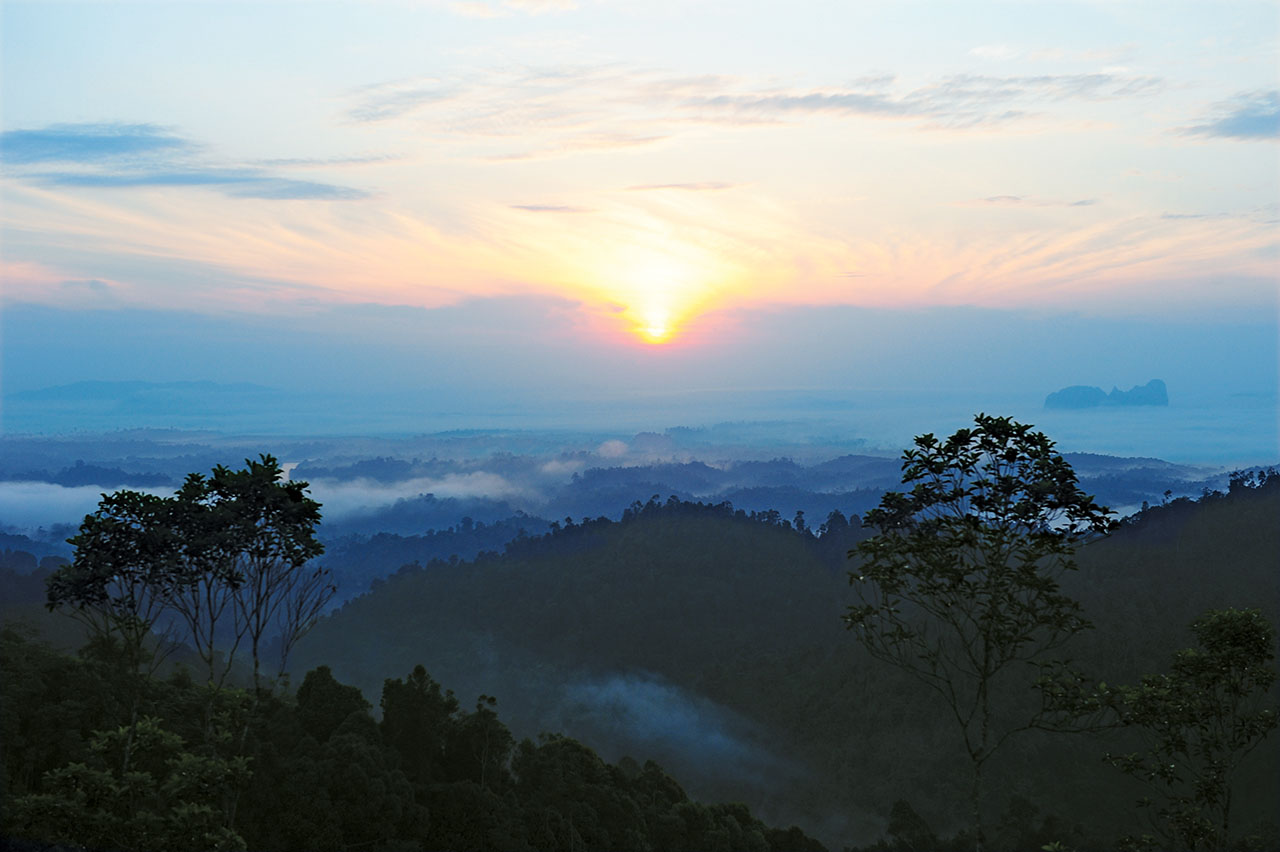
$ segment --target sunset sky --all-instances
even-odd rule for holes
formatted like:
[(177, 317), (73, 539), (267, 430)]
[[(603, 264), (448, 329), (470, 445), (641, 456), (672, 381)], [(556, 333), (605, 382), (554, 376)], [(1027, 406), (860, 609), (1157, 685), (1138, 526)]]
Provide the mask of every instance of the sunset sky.
[[(803, 371), (794, 356), (845, 358), (839, 322), (874, 336), (924, 317), (969, 352), (982, 350), (954, 329), (1031, 324), (1042, 331), (1003, 335), (995, 348), (1059, 328), (1085, 366), (1026, 378), (1047, 392), (1064, 383), (1133, 384), (1161, 374), (1153, 352), (1094, 353), (1093, 320), (1188, 348), (1195, 359), (1219, 350), (1222, 370), (1274, 387), (1280, 216), (1278, 10), (1276, 3), (1038, 2), (692, 2), (587, 0), (37, 3), (3, 2), (2, 216), (6, 389), (14, 391), (79, 379), (140, 378), (150, 357), (158, 379), (252, 380), (267, 358), (252, 342), (274, 334), (361, 353), (334, 374), (356, 386), (393, 362), (453, 358), (498, 376), (502, 364), (587, 375), (586, 361), (645, 382), (724, 383), (709, 366), (745, 356)], [(112, 350), (92, 359), (74, 349), (88, 339)], [(1235, 354), (1212, 341), (1242, 339), (1253, 341)]]

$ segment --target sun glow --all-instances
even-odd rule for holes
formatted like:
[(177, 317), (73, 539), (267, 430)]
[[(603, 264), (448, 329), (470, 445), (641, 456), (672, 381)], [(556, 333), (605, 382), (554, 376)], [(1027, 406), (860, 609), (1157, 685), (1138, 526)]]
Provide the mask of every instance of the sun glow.
[(672, 247), (666, 250), (636, 249), (629, 251), (613, 275), (613, 286), (609, 288), (610, 299), (623, 306), (620, 317), (625, 323), (631, 335), (648, 345), (659, 346), (670, 344), (681, 336), (683, 325), (707, 306), (714, 293), (718, 270), (705, 258)]
[(645, 342), (652, 344), (661, 344), (669, 341), (673, 335), (674, 331), (668, 315), (665, 311), (654, 311), (643, 317), (643, 323), (638, 330), (641, 337)]
[(572, 229), (552, 214), (533, 216), (498, 210), (499, 220), (512, 219), (510, 230), (520, 232), (520, 254), (511, 254), (506, 277), (513, 281), (534, 279), (546, 283), (547, 289), (576, 299), (588, 315), (591, 332), (613, 343), (657, 350), (703, 343), (718, 335), (724, 324), (713, 318), (727, 307), (741, 305), (759, 297), (764, 289), (790, 272), (772, 253), (760, 248), (767, 243), (750, 220), (743, 235), (733, 225), (733, 211), (722, 210), (719, 199), (701, 200), (692, 208), (645, 210), (632, 206), (575, 215)]

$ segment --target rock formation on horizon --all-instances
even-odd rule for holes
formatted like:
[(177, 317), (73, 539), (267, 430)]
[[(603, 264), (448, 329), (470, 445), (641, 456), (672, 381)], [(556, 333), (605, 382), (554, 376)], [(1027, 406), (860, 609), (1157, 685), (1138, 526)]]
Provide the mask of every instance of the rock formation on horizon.
[(1104, 392), (1100, 388), (1091, 386), (1071, 386), (1050, 394), (1046, 398), (1044, 405), (1045, 409), (1073, 409), (1120, 406), (1169, 406), (1167, 387), (1161, 379), (1153, 379), (1145, 385), (1134, 387), (1128, 391), (1122, 391), (1114, 386), (1109, 394)]

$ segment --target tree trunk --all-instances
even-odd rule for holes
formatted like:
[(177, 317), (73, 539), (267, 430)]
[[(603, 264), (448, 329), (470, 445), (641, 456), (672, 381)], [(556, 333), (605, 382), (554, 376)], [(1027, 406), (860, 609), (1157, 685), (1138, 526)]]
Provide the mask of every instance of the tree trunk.
[(981, 810), (982, 776), (982, 760), (975, 760), (973, 764), (973, 778), (971, 790), (971, 818), (975, 839), (975, 852), (982, 852), (984, 838), (983, 834)]
[(137, 723), (137, 714), (138, 700), (135, 695), (132, 702), (129, 725), (123, 750), (120, 774), (122, 780), (128, 771), (131, 759), (131, 754)]

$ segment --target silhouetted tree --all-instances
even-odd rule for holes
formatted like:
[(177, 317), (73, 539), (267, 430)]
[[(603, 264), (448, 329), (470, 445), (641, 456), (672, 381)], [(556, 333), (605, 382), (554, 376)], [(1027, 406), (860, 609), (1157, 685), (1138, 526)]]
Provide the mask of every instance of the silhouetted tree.
[(153, 495), (126, 490), (103, 496), (97, 511), (85, 517), (77, 535), (67, 541), (77, 548), (74, 561), (51, 574), (47, 584), (47, 608), (65, 610), (88, 627), (93, 652), (101, 659), (114, 661), (120, 668), (128, 715), (120, 757), (119, 773), (129, 772), (142, 683), (152, 675), (170, 643), (152, 633), (168, 608), (169, 592), (180, 579), (177, 541), (169, 522), (169, 501)]
[(248, 459), (242, 471), (216, 466), (207, 484), (209, 506), (225, 527), (221, 553), (232, 562), (228, 576), (235, 579), (233, 603), (237, 636), (243, 635), (249, 641), (255, 688), (261, 689), (260, 672), (265, 640), (274, 632), (280, 640), (280, 672), (285, 670), (290, 649), (315, 621), (336, 590), (324, 569), (305, 567), (308, 561), (324, 552), (323, 545), (315, 538), (315, 528), (320, 520), (320, 504), (307, 496), (307, 482), (281, 481), (283, 471), (275, 457), (263, 454), (257, 462)]
[(977, 849), (983, 845), (982, 795), (984, 765), (1011, 735), (1037, 725), (1039, 718), (998, 719), (991, 694), (998, 681), (1015, 672), (1015, 664), (1036, 662), (1089, 626), (1078, 603), (1060, 592), (1057, 578), (1074, 566), (1073, 551), (1084, 539), (1113, 529), (1108, 511), (1079, 489), (1076, 475), (1046, 436), (1008, 418), (977, 415), (975, 425), (940, 441), (931, 434), (921, 435), (903, 455), (903, 484), (913, 486), (908, 493), (888, 492), (862, 522), (878, 532), (849, 553), (861, 561), (849, 577), (861, 603), (850, 607), (844, 622), (873, 656), (904, 669), (939, 695), (959, 731), (972, 768), (970, 808)]
[(62, 609), (85, 624), (96, 643), (119, 645), (126, 670), (137, 671), (140, 666), (154, 667), (158, 648), (152, 632), (166, 612), (170, 590), (180, 581), (178, 541), (171, 527), (168, 500), (150, 494), (126, 490), (103, 496), (96, 511), (84, 518), (77, 535), (67, 541), (77, 549), (73, 563), (61, 567), (48, 579), (48, 609)]

